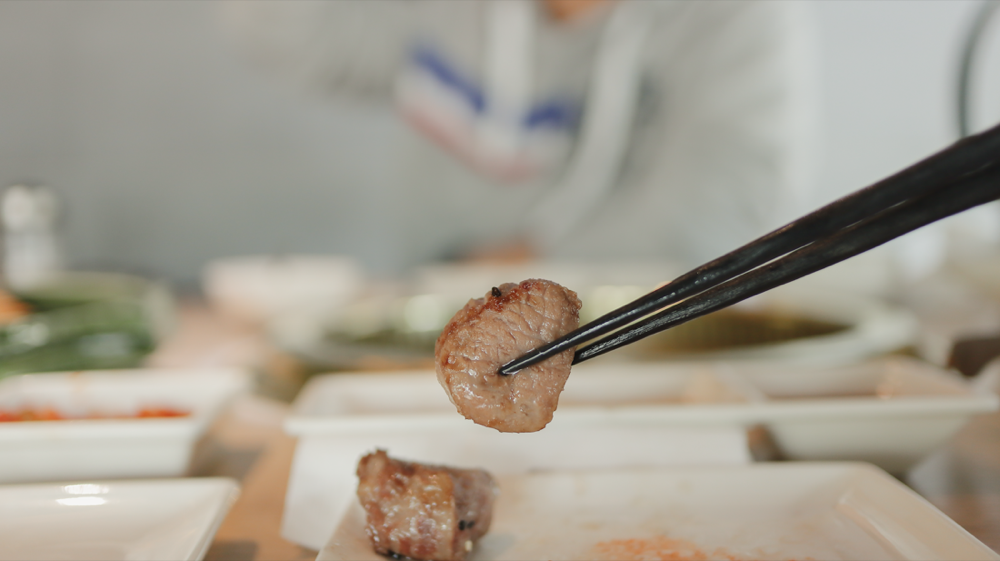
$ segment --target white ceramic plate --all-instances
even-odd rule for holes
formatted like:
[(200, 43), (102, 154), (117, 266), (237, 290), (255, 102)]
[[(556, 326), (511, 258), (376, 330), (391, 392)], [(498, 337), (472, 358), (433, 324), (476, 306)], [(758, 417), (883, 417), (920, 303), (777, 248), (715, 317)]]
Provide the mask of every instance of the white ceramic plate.
[(858, 460), (870, 462), (893, 473), (903, 473), (947, 440), (975, 415), (996, 411), (1000, 402), (996, 395), (977, 390), (956, 374), (922, 361), (901, 357), (888, 357), (847, 367), (799, 371), (782, 369), (733, 372), (739, 379), (760, 392), (762, 399), (751, 408), (746, 409), (747, 420), (766, 426), (784, 457), (793, 460), (850, 461)]
[(219, 525), (238, 495), (238, 486), (233, 480), (222, 478), (150, 480), (0, 486), (0, 561), (118, 561), (196, 561), (203, 558)]
[(53, 408), (64, 415), (129, 414), (146, 407), (166, 407), (190, 412), (189, 416), (168, 418), (72, 420), (0, 423), (0, 483), (19, 483), (67, 480), (181, 476), (188, 470), (195, 444), (227, 401), (249, 387), (249, 376), (239, 369), (162, 369), (31, 374), (12, 377), (0, 382), (0, 410), (10, 411), (25, 408)]
[(318, 309), (333, 315), (364, 287), (364, 272), (362, 267), (353, 257), (338, 255), (262, 255), (227, 258), (210, 262), (204, 269), (202, 276), (203, 291), (214, 310), (230, 318), (252, 324), (261, 324), (285, 314), (315, 313)]
[[(665, 341), (660, 334), (600, 360), (655, 361), (734, 360), (814, 366), (841, 365), (894, 351), (912, 344), (918, 328), (913, 312), (877, 299), (843, 292), (787, 285), (736, 304), (731, 311), (743, 311), (743, 320), (696, 321), (679, 328)], [(319, 313), (314, 309), (284, 316), (269, 325), (269, 334), (276, 345), (314, 367), (335, 370), (369, 369), (373, 356), (396, 368), (421, 368), (432, 364), (434, 341), (449, 318), (471, 298), (480, 296), (493, 284), (503, 281), (533, 277), (559, 279), (562, 284), (574, 288), (582, 298), (581, 322), (590, 321), (653, 290), (653, 285), (643, 285), (639, 273), (630, 285), (594, 284), (596, 277), (551, 267), (469, 270), (467, 275), (445, 268), (417, 284), (418, 295), (376, 294), (347, 305), (337, 314)], [(802, 323), (841, 326), (830, 333), (813, 332)]]
[[(756, 560), (866, 560), (939, 559), (990, 560), (1000, 557), (916, 494), (877, 468), (866, 464), (817, 463), (813, 464), (762, 464), (741, 467), (649, 469), (587, 472), (552, 472), (500, 478), (501, 493), (495, 508), (493, 525), (473, 552), (471, 560), (670, 559), (691, 561), (705, 559)], [(375, 554), (364, 531), (363, 513), (355, 501), (316, 561), (381, 561), (385, 558)]]

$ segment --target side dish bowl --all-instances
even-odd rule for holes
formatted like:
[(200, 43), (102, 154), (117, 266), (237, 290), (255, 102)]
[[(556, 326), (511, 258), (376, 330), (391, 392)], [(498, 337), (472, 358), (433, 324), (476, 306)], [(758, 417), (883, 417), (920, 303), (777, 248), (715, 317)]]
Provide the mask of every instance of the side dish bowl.
[[(623, 362), (677, 362), (734, 360), (816, 366), (846, 364), (906, 348), (914, 343), (918, 325), (912, 312), (874, 298), (841, 292), (786, 286), (643, 339), (601, 359)], [(478, 292), (431, 292), (405, 296), (374, 295), (352, 302), (336, 314), (302, 313), (287, 315), (269, 324), (269, 334), (275, 345), (313, 371), (337, 371), (433, 368), (434, 343), (446, 323), (470, 298), (483, 296), (489, 285)], [(593, 320), (649, 292), (654, 287), (642, 285), (599, 285), (576, 288), (584, 304), (579, 316), (582, 324)]]
[[(0, 411), (11, 412), (34, 410), (56, 412), (61, 420), (0, 422), (0, 483), (12, 483), (66, 480), (181, 476), (187, 472), (196, 442), (205, 432), (216, 415), (231, 397), (249, 388), (249, 376), (241, 370), (206, 369), (202, 370), (153, 370), (91, 371), (21, 375), (0, 381)], [(163, 409), (183, 415), (167, 417), (138, 417), (144, 409)]]

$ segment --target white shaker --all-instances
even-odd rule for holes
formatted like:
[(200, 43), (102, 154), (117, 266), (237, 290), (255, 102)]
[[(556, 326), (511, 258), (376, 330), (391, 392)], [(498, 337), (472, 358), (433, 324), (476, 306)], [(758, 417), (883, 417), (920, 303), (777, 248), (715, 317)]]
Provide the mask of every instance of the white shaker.
[(3, 229), (3, 257), (2, 274), (7, 285), (13, 288), (29, 286), (62, 269), (63, 261), (57, 231), (59, 204), (55, 195), (50, 189), (40, 186), (15, 185), (6, 189), (0, 201), (0, 219)]

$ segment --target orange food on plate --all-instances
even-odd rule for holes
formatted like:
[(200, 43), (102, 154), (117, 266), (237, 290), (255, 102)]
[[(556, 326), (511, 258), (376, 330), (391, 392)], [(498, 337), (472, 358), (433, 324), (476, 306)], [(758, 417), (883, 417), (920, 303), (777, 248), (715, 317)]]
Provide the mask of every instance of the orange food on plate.
[(35, 421), (58, 420), (64, 420), (65, 418), (55, 410), (50, 408), (38, 408), (34, 409), (24, 409), (13, 411), (4, 411), (0, 410), (0, 422)]
[[(762, 557), (772, 558), (763, 554), (753, 557), (741, 556), (721, 547), (708, 551), (687, 540), (671, 538), (660, 535), (651, 537), (609, 540), (596, 544), (593, 549), (593, 559), (598, 560), (633, 561), (705, 561), (714, 560), (737, 561), (747, 561)], [(810, 556), (800, 561), (814, 561)]]
[(143, 408), (131, 414), (112, 414), (90, 413), (83, 415), (66, 415), (51, 407), (32, 407), (13, 410), (0, 410), (0, 422), (54, 421), (69, 420), (123, 419), (152, 418), (166, 418), (185, 417), (190, 415), (189, 411), (166, 407), (149, 407)]
[(0, 325), (7, 324), (26, 316), (32, 311), (29, 306), (1, 288), (0, 289)]
[(158, 418), (181, 417), (189, 416), (190, 412), (164, 407), (148, 407), (140, 410), (135, 416), (141, 418)]

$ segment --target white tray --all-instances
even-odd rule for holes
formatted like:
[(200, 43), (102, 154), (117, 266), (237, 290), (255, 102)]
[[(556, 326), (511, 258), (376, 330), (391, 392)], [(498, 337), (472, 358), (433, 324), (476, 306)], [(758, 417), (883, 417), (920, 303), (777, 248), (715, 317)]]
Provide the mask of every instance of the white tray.
[[(299, 395), (285, 429), (299, 438), (292, 466), (282, 522), (282, 536), (313, 549), (321, 548), (337, 523), (344, 508), (354, 497), (356, 481), (341, 474), (353, 474), (359, 457), (379, 446), (392, 454), (424, 462), (486, 467), (495, 473), (521, 473), (541, 469), (607, 468), (633, 466), (744, 464), (751, 460), (745, 430), (731, 423), (712, 421), (726, 410), (718, 401), (747, 399), (716, 380), (697, 371), (678, 376), (636, 375), (619, 385), (602, 375), (590, 376), (581, 368), (571, 391), (568, 386), (554, 419), (543, 431), (523, 434), (502, 433), (470, 422), (457, 413), (431, 372), (337, 375), (314, 378)], [(701, 415), (702, 421), (690, 424), (674, 421), (651, 423), (647, 414), (596, 407), (598, 403), (626, 403), (639, 396), (661, 400), (679, 400), (711, 402), (688, 410), (689, 414)]]
[(432, 373), (336, 374), (314, 378), (301, 393), (286, 424), (287, 432), (299, 438), (289, 482), (282, 532), (287, 539), (315, 549), (323, 545), (354, 492), (355, 481), (336, 476), (336, 472), (351, 473), (360, 456), (378, 446), (418, 461), (486, 467), (499, 473), (521, 473), (534, 469), (571, 469), (704, 464), (736, 464), (749, 462), (746, 428), (764, 426), (785, 458), (797, 460), (867, 460), (891, 471), (902, 472), (941, 444), (973, 415), (998, 409), (997, 395), (975, 392), (955, 375), (916, 360), (893, 357), (851, 366), (816, 370), (787, 366), (738, 366), (733, 363), (582, 365), (573, 369), (552, 424), (536, 434), (505, 434), (470, 423), (457, 414)]
[(903, 473), (943, 443), (974, 415), (995, 411), (1000, 405), (1000, 400), (995, 394), (975, 389), (958, 375), (922, 361), (901, 357), (891, 357), (847, 367), (807, 371), (754, 369), (731, 374), (758, 392), (755, 405), (744, 410), (746, 424), (759, 423), (765, 426), (785, 458), (793, 460), (861, 460), (873, 463), (893, 473)]
[(22, 407), (51, 407), (65, 414), (104, 413), (127, 413), (143, 407), (164, 406), (192, 412), (189, 416), (169, 418), (74, 420), (0, 423), (0, 483), (12, 483), (100, 478), (172, 477), (182, 475), (188, 470), (195, 444), (228, 399), (249, 388), (249, 376), (241, 370), (219, 369), (89, 371), (85, 372), (36, 374), (11, 377), (0, 382), (0, 410), (15, 410)]
[[(902, 472), (936, 448), (972, 416), (998, 410), (1000, 399), (990, 391), (975, 390), (957, 375), (925, 362), (904, 357), (887, 357), (847, 366), (812, 368), (783, 365), (751, 365), (735, 363), (686, 363), (580, 365), (573, 370), (552, 423), (542, 432), (569, 425), (605, 428), (670, 427), (767, 426), (785, 457), (796, 460), (858, 460), (872, 462), (892, 472)], [(431, 371), (370, 374), (338, 374), (315, 377), (299, 395), (285, 429), (294, 436), (352, 436), (390, 431), (420, 434), (457, 426), (473, 426), (456, 413)]]
[(238, 486), (233, 480), (222, 478), (93, 482), (66, 485), (44, 484), (0, 486), (0, 561), (196, 561), (203, 558), (219, 525), (238, 495)]
[[(890, 560), (960, 559), (969, 561), (1000, 559), (995, 553), (909, 489), (880, 470), (867, 464), (818, 463), (810, 464), (761, 464), (740, 467), (690, 468), (543, 473), (499, 478), (500, 492), (490, 530), (473, 552), (472, 560), (730, 559), (735, 560)], [(355, 500), (326, 546), (320, 552), (316, 561), (380, 561), (385, 558), (375, 554), (364, 531), (364, 515)]]

